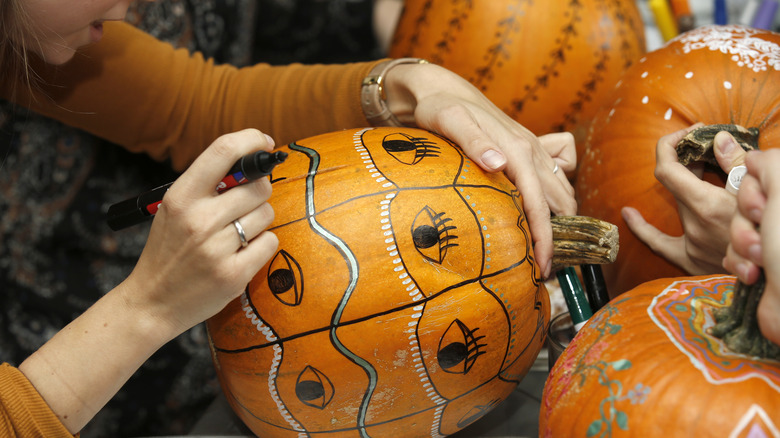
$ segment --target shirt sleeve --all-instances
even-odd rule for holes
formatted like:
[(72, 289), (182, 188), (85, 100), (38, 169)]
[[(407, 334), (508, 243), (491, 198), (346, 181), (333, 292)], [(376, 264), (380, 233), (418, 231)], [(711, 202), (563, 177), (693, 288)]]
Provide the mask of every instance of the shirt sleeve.
[(17, 85), (13, 100), (38, 112), (121, 145), (135, 152), (144, 152), (159, 160), (171, 159), (175, 169), (182, 170), (207, 146), (220, 135), (246, 128), (256, 128), (272, 136), (278, 145), (314, 135), (344, 129), (369, 126), (360, 106), (360, 84), (376, 62), (330, 65), (301, 65), (275, 66), (260, 64), (239, 69), (229, 65), (219, 65), (197, 53), (191, 54), (185, 49), (177, 49), (125, 23), (107, 21), (103, 40), (82, 50), (67, 64), (57, 67), (34, 61), (33, 68), (39, 79), (32, 89)]
[(74, 437), (61, 422), (30, 382), (18, 369), (6, 363), (0, 365), (0, 437), (30, 437), (35, 436), (56, 438), (65, 437), (70, 438)]

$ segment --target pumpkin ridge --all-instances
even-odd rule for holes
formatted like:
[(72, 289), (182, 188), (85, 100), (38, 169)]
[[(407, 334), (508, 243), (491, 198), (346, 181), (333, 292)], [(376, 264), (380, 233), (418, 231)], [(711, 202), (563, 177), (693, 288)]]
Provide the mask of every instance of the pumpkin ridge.
[(522, 96), (511, 101), (511, 105), (506, 111), (512, 118), (517, 120), (525, 107), (525, 103), (529, 100), (537, 100), (536, 96), (539, 90), (547, 88), (552, 77), (558, 76), (557, 70), (559, 65), (565, 63), (565, 53), (573, 47), (569, 43), (570, 39), (577, 34), (576, 23), (582, 20), (580, 14), (582, 6), (578, 0), (571, 0), (568, 5), (568, 11), (565, 15), (571, 14), (570, 20), (562, 25), (560, 32), (563, 36), (556, 39), (557, 46), (552, 48), (548, 54), (550, 61), (541, 64), (539, 70), (542, 72), (533, 79), (533, 85), (524, 85), (525, 92)]
[(494, 35), (497, 41), (495, 44), (488, 45), (486, 52), (483, 58), (485, 62), (482, 66), (478, 65), (474, 65), (474, 75), (468, 79), (483, 92), (488, 90), (489, 84), (482, 84), (483, 79), (492, 80), (494, 77), (494, 67), (500, 67), (502, 62), (498, 59), (503, 56), (504, 59), (508, 59), (507, 49), (512, 43), (509, 33), (518, 33), (521, 29), (518, 18), (526, 13), (522, 8), (533, 4), (533, 0), (518, 0), (516, 5), (510, 5), (506, 8), (511, 11), (511, 15), (507, 18), (500, 20), (496, 26), (497, 29)]
[(457, 9), (458, 2), (453, 6), (452, 13), (452, 17), (448, 21), (448, 27), (445, 28), (441, 38), (434, 46), (437, 49), (430, 55), (432, 63), (442, 64), (444, 58), (442, 53), (451, 53), (450, 44), (455, 42), (457, 39), (457, 33), (462, 27), (462, 21), (465, 21), (468, 17), (467, 11), (473, 9), (473, 5), (471, 1), (462, 2), (464, 8), (460, 11)]

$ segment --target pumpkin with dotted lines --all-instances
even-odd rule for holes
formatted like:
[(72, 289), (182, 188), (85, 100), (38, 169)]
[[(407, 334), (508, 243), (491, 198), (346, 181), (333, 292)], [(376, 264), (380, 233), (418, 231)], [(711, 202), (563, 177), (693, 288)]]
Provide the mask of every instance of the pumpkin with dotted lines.
[(425, 437), (450, 435), (476, 421), (507, 397), (529, 370), (542, 346), (550, 311), (548, 294), (534, 259), (521, 197), (504, 175), (483, 173), (457, 146), (428, 131), (410, 128), (368, 128), (331, 133), (304, 139), (280, 148), (290, 155), (271, 175), (275, 220), (270, 228), (280, 240), (278, 252), (249, 285), (245, 293), (207, 322), (215, 366), (228, 402), (248, 427), (260, 437), (325, 436)]
[(644, 25), (635, 0), (491, 0), (469, 1), (433, 0), (407, 0), (389, 51), (391, 57), (413, 56), (423, 58), (452, 70), (471, 82), (502, 110), (537, 135), (565, 131), (571, 131), (579, 142), (584, 140), (590, 121), (624, 71), (645, 53)]

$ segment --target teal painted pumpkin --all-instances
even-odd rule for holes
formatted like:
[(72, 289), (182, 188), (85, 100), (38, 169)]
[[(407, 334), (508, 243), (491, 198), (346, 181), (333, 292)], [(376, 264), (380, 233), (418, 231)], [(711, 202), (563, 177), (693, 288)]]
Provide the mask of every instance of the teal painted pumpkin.
[(777, 436), (780, 425), (780, 362), (730, 352), (721, 340), (708, 333), (714, 322), (713, 311), (730, 305), (737, 278), (730, 276), (703, 276), (656, 280), (643, 284), (617, 297), (593, 316), (579, 332), (554, 365), (545, 385), (540, 414), (540, 437), (770, 437)]

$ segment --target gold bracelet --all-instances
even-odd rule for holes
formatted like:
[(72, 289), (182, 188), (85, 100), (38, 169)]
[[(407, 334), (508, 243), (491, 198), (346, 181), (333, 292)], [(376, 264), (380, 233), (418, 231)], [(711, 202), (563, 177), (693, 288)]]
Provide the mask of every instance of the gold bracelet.
[(361, 90), (361, 103), (364, 114), (372, 126), (392, 126), (397, 127), (404, 126), (390, 110), (387, 104), (385, 92), (383, 86), (385, 77), (388, 71), (396, 65), (405, 64), (427, 64), (428, 61), (418, 58), (400, 58), (382, 62), (376, 65), (362, 81)]

